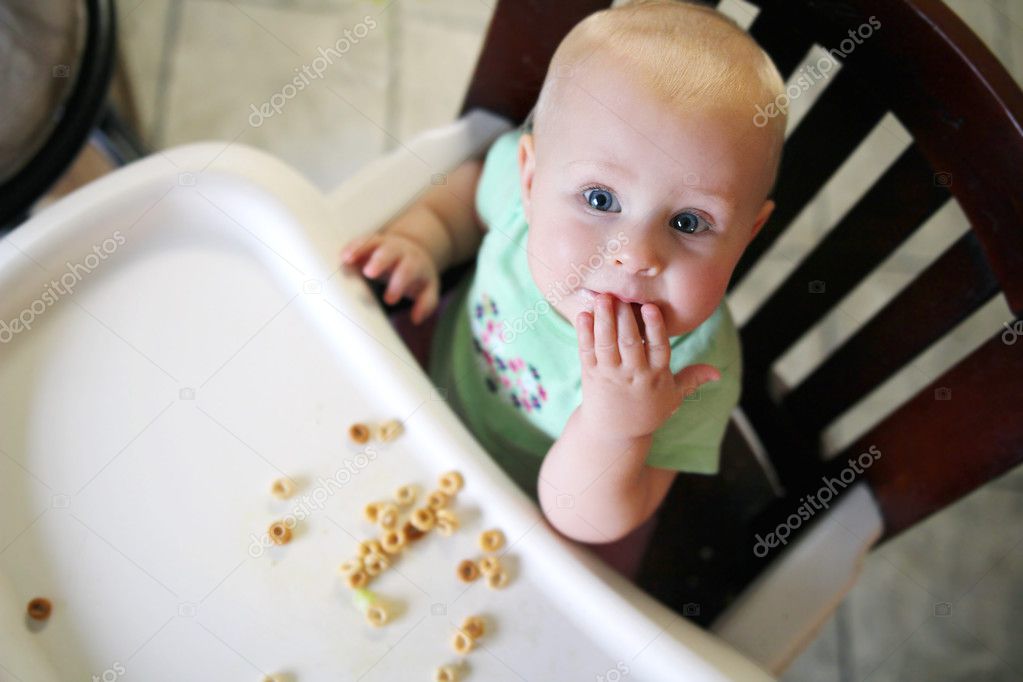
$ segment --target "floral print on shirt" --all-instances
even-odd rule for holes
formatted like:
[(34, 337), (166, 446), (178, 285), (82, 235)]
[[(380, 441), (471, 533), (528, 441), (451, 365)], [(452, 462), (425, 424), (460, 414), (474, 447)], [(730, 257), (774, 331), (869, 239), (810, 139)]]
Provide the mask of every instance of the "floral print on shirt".
[(541, 410), (548, 397), (547, 392), (541, 382), (540, 373), (533, 364), (520, 357), (511, 357), (502, 333), (504, 325), (499, 316), (497, 302), (484, 292), (470, 308), (470, 323), (474, 346), (485, 383), (490, 391), (504, 398), (517, 408), (528, 413)]

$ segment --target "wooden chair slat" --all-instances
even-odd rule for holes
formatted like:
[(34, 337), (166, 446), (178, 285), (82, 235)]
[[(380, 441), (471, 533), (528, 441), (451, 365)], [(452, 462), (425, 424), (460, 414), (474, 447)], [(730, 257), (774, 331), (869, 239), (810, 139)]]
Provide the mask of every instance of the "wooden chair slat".
[(777, 206), (768, 221), (749, 245), (733, 271), (728, 289), (736, 285), (770, 248), (845, 162), (887, 112), (883, 101), (872, 97), (860, 78), (854, 72), (855, 65), (851, 64), (840, 71), (786, 141), (773, 200)]
[(797, 267), (743, 326), (743, 336), (756, 342), (744, 344), (749, 353), (746, 371), (761, 373), (893, 251), (949, 199), (948, 188), (935, 184), (929, 165), (915, 146), (910, 146)]
[(998, 293), (998, 283), (987, 262), (976, 234), (967, 232), (813, 372), (784, 398), (784, 407), (808, 429), (818, 431), (966, 318)]

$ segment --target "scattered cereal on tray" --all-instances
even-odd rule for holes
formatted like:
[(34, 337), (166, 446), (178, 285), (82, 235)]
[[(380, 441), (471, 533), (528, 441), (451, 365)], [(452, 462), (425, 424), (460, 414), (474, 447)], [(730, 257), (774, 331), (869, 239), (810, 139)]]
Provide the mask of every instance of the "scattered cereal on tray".
[(436, 516), (436, 526), (438, 531), (441, 535), (448, 536), (452, 535), (459, 527), (459, 521), (457, 516), (449, 509), (440, 509), (435, 512)]
[(485, 634), (486, 630), (485, 622), (483, 618), (479, 616), (474, 615), (472, 616), (467, 616), (463, 621), (461, 629), (474, 640), (481, 638)]
[(503, 532), (498, 529), (490, 529), (480, 534), (478, 542), (479, 546), (483, 551), (490, 552), (496, 551), (503, 547), (505, 538)]
[(440, 476), (438, 482), (440, 490), (451, 496), (455, 495), (460, 491), (463, 486), (464, 481), (462, 476), (458, 471), (452, 470)]
[(394, 497), (397, 504), (402, 507), (405, 507), (414, 502), (416, 498), (417, 491), (414, 485), (403, 485), (395, 490)]
[(428, 507), (423, 507), (415, 509), (411, 516), (411, 523), (418, 529), (425, 532), (432, 529), (436, 520), (436, 516), (433, 510)]
[(291, 496), (295, 489), (295, 485), (289, 478), (279, 478), (274, 480), (271, 486), (271, 494), (278, 499), (285, 499)]
[(458, 676), (455, 667), (450, 665), (442, 665), (435, 670), (434, 677), (434, 682), (457, 682)]
[(290, 542), (292, 535), (291, 529), (282, 521), (277, 521), (270, 525), (268, 532), (270, 539), (276, 544), (281, 545)]
[(479, 560), (478, 565), (481, 573), (488, 576), (501, 569), (500, 560), (495, 556), (485, 556)]
[(509, 581), (509, 577), (506, 571), (502, 568), (486, 576), (488, 587), (495, 589), (500, 589), (505, 587)]
[(359, 444), (364, 444), (369, 440), (371, 433), (369, 427), (363, 423), (355, 423), (350, 426), (348, 433), (351, 440)]
[(456, 653), (463, 655), (468, 654), (475, 646), (475, 641), (466, 633), (458, 629), (452, 639), (452, 646)]
[(36, 597), (27, 603), (27, 613), (29, 617), (35, 620), (40, 621), (48, 619), (52, 611), (52, 603), (47, 599), (43, 597)]
[(399, 420), (391, 419), (380, 424), (378, 431), (378, 437), (380, 441), (385, 442), (391, 441), (398, 437), (403, 432), (402, 424)]
[(378, 517), (377, 521), (382, 528), (390, 530), (395, 528), (398, 524), (400, 512), (397, 506), (392, 503), (382, 503), (378, 510)]
[(456, 574), (461, 581), (466, 582), (471, 582), (475, 580), (479, 577), (480, 573), (477, 563), (470, 559), (467, 559), (460, 562), (456, 569)]
[(396, 554), (402, 550), (407, 543), (407, 540), (404, 529), (392, 529), (386, 531), (381, 537), (380, 542), (384, 551), (389, 554)]
[(449, 496), (441, 490), (433, 490), (427, 497), (427, 506), (435, 511), (446, 507), (450, 500)]

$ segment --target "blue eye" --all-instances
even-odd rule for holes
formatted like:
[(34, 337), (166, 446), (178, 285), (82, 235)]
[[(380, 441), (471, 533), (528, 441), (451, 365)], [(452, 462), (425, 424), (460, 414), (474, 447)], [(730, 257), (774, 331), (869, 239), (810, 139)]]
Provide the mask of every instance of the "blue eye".
[[(694, 234), (712, 229), (712, 227), (708, 222), (698, 215), (689, 211), (684, 211), (674, 216), (670, 221), (670, 225), (675, 229), (688, 234)], [(703, 230), (698, 230), (702, 222), (705, 227)]]
[(591, 187), (582, 192), (589, 206), (596, 210), (604, 212), (621, 212), (621, 208), (614, 196), (610, 191), (599, 187)]

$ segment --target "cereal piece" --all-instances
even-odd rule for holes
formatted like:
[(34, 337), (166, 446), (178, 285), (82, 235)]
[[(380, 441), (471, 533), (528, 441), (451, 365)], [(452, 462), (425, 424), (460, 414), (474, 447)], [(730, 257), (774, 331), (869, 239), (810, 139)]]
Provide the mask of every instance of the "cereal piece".
[(475, 616), (467, 616), (464, 620), (461, 629), (473, 639), (478, 639), (484, 635), (486, 630), (485, 623), (482, 617), (473, 615)]
[(454, 648), (455, 652), (461, 655), (467, 655), (475, 646), (475, 641), (465, 632), (461, 630), (457, 630), (452, 640), (452, 647)]
[(373, 552), (366, 556), (364, 560), (364, 571), (370, 576), (376, 576), (385, 570), (390, 566), (390, 562), (384, 555)]
[(414, 525), (412, 521), (407, 520), (403, 528), (408, 542), (415, 541), (425, 535), (425, 532)]
[(290, 542), (292, 535), (291, 529), (282, 521), (277, 521), (270, 525), (268, 532), (270, 539), (276, 544), (281, 545)]
[(278, 499), (285, 499), (291, 496), (296, 488), (294, 484), (289, 478), (278, 478), (271, 484), (271, 494)]
[(501, 569), (501, 564), (497, 556), (485, 556), (478, 561), (478, 566), (482, 574), (489, 577), (491, 575)]
[(438, 481), (440, 490), (450, 496), (456, 495), (461, 489), (463, 485), (463, 477), (459, 472), (452, 470), (440, 476)]
[(356, 423), (351, 425), (348, 432), (350, 439), (356, 443), (361, 444), (366, 443), (370, 437), (370, 429), (365, 423)]
[(381, 536), (380, 543), (384, 551), (389, 554), (397, 554), (407, 543), (407, 538), (403, 529), (392, 529), (387, 531)]
[(358, 570), (362, 570), (364, 567), (362, 557), (356, 557), (344, 561), (339, 567), (339, 572), (345, 575), (348, 575)]
[(396, 528), (398, 524), (400, 512), (397, 506), (391, 503), (384, 503), (379, 507), (378, 518), (378, 523), (382, 528), (390, 530)]
[(375, 627), (380, 627), (389, 621), (390, 617), (390, 612), (381, 604), (373, 604), (366, 609), (365, 615), (368, 622)]
[(427, 506), (435, 511), (443, 508), (447, 506), (449, 502), (449, 496), (441, 490), (434, 490), (427, 496)]
[(471, 582), (475, 580), (479, 577), (480, 573), (479, 569), (475, 562), (470, 559), (465, 559), (459, 563), (456, 569), (456, 574), (461, 581), (466, 582)]
[(366, 504), (363, 510), (363, 515), (366, 520), (374, 524), (378, 523), (380, 511), (384, 503), (377, 501), (373, 501)]
[(43, 597), (35, 597), (27, 605), (27, 613), (30, 618), (39, 621), (47, 620), (51, 614), (52, 610), (52, 603), (47, 599)]
[(421, 531), (426, 532), (432, 529), (435, 524), (436, 518), (434, 510), (428, 507), (422, 507), (414, 510), (411, 516), (411, 521), (412, 525)]
[(435, 512), (436, 516), (436, 526), (438, 531), (441, 535), (448, 536), (452, 535), (460, 526), (457, 516), (450, 509), (440, 509)]
[(360, 569), (348, 574), (346, 580), (348, 586), (353, 589), (363, 588), (369, 581), (369, 576), (365, 569)]
[(388, 442), (393, 440), (403, 432), (402, 424), (399, 420), (394, 419), (383, 422), (379, 427), (378, 432), (378, 439), (383, 442)]
[(496, 589), (500, 589), (506, 586), (509, 581), (509, 577), (506, 571), (502, 568), (488, 575), (487, 576), (487, 582), (489, 588)]
[(457, 676), (456, 669), (452, 666), (448, 665), (444, 665), (437, 668), (434, 675), (434, 682), (457, 682)]
[(486, 552), (493, 552), (498, 550), (503, 547), (505, 538), (503, 532), (498, 529), (492, 529), (483, 532), (479, 537), (478, 543), (481, 549)]
[(415, 501), (417, 493), (415, 486), (411, 485), (403, 485), (396, 489), (394, 496), (396, 502), (399, 506), (403, 507), (407, 506)]

